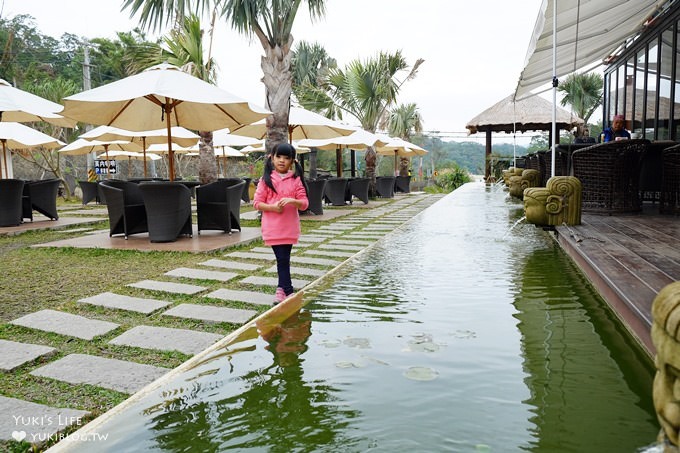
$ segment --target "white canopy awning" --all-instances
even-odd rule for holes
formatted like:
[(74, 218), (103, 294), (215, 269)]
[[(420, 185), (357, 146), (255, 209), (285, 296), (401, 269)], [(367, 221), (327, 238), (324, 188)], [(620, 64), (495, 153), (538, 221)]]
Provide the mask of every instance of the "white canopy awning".
[(519, 99), (529, 96), (529, 92), (552, 82), (553, 70), (553, 2), (557, 1), (556, 18), (556, 75), (558, 79), (586, 67), (594, 67), (599, 64), (636, 38), (664, 8), (673, 2), (667, 0), (544, 0), (539, 11), (536, 23), (528, 49), (524, 67), (516, 88), (515, 98)]

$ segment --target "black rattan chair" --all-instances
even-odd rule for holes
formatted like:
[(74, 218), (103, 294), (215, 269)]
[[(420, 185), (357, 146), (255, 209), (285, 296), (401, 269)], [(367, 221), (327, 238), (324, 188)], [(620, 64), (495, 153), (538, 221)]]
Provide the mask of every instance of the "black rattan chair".
[(201, 230), (222, 230), (230, 235), (233, 228), (241, 231), (240, 222), (240, 205), (243, 189), (246, 184), (245, 181), (238, 179), (221, 179), (217, 181), (200, 186), (196, 190), (198, 229), (199, 235)]
[(577, 177), (582, 185), (582, 211), (608, 214), (638, 212), (642, 209), (639, 190), (640, 162), (650, 141), (636, 139), (610, 142), (595, 145), (582, 149), (573, 152), (572, 157), (573, 176)]
[(334, 206), (345, 206), (346, 202), (345, 199), (348, 180), (344, 178), (331, 178), (326, 181), (324, 192), (324, 197), (326, 201)]
[(17, 179), (0, 179), (0, 227), (16, 226), (22, 224), (22, 206), (23, 192), (25, 181)]
[(127, 239), (129, 235), (148, 232), (148, 228), (146, 211), (142, 194), (137, 184), (130, 182), (114, 180), (107, 180), (99, 183), (99, 189), (103, 199), (107, 206), (109, 218), (110, 238), (114, 235), (121, 234)]
[(140, 182), (139, 187), (144, 201), (148, 222), (149, 238), (151, 242), (175, 242), (180, 235), (193, 236), (191, 204), (191, 189), (181, 183), (175, 182)]
[(59, 219), (56, 200), (57, 200), (59, 187), (61, 181), (58, 179), (50, 179), (44, 180), (25, 182), (23, 190), (23, 201), (22, 214), (23, 218), (27, 218), (33, 221), (33, 210), (34, 210), (53, 220)]
[(378, 196), (385, 198), (394, 198), (394, 192), (395, 176), (389, 176), (387, 177), (376, 177), (376, 189)]
[(100, 203), (100, 199), (98, 186), (98, 182), (93, 182), (80, 180), (78, 183), (81, 189), (82, 193), (82, 204), (87, 205), (90, 201), (94, 201), (98, 204)]
[(660, 212), (663, 214), (671, 214), (680, 215), (680, 144), (672, 147), (667, 148), (662, 151), (662, 177), (660, 201)]
[(396, 176), (395, 179), (395, 192), (408, 193), (410, 193), (410, 184), (411, 176)]
[(304, 212), (309, 212), (316, 215), (323, 215), (323, 197), (325, 188), (327, 181), (326, 179), (316, 179), (312, 180), (306, 180), (307, 190), (307, 195), (309, 203), (308, 209)]
[(348, 194), (349, 202), (352, 203), (352, 196), (356, 197), (360, 200), (367, 204), (369, 203), (369, 186), (370, 180), (367, 178), (354, 178), (349, 180), (348, 187)]

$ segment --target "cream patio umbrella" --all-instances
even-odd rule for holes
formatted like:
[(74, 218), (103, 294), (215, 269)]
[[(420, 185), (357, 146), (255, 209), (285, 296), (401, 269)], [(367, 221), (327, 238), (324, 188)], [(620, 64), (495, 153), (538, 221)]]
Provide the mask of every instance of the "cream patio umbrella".
[(397, 157), (405, 157), (422, 156), (427, 154), (427, 150), (419, 146), (399, 138), (384, 136), (380, 136), (383, 140), (387, 139), (387, 143), (383, 145), (375, 147), (376, 153), (380, 155), (389, 156), (394, 156), (395, 162), (395, 176), (398, 176), (398, 161)]
[(60, 114), (56, 113), (61, 111), (64, 107), (59, 104), (14, 87), (5, 80), (0, 79), (0, 122), (27, 122), (44, 121), (62, 127), (74, 127), (76, 122), (72, 119), (66, 118)]
[[(288, 126), (289, 136), (289, 144), (296, 140), (307, 139), (311, 138), (316, 139), (333, 138), (333, 137), (349, 135), (355, 131), (354, 127), (342, 124), (327, 118), (314, 112), (298, 107), (291, 107), (289, 113), (289, 122)], [(251, 124), (229, 129), (231, 134), (257, 138), (261, 140), (265, 139), (267, 131), (266, 121), (262, 120)]]
[(225, 128), (232, 128), (255, 122), (271, 114), (268, 110), (254, 105), (219, 88), (181, 71), (175, 66), (164, 63), (150, 68), (138, 74), (89, 90), (65, 98), (64, 116), (97, 125), (108, 125), (134, 131), (143, 131), (160, 129), (164, 127), (167, 131), (167, 146), (169, 157), (169, 178), (174, 180), (174, 170), (171, 126), (180, 126), (193, 130), (212, 131)]
[(143, 160), (145, 164), (147, 160), (148, 161), (153, 161), (162, 159), (161, 155), (150, 153), (145, 153), (130, 151), (123, 151), (113, 150), (95, 157), (98, 159), (102, 159), (122, 161), (128, 161), (128, 180), (131, 175), (131, 160)]
[[(132, 142), (121, 140), (100, 141), (98, 140), (88, 140), (80, 138), (58, 150), (58, 152), (67, 155), (85, 155), (90, 153), (103, 151), (107, 156), (110, 151), (133, 151), (138, 152), (142, 149), (140, 145)], [(106, 160), (110, 160), (108, 156)]]
[(228, 129), (222, 129), (213, 132), (213, 146), (217, 147), (218, 146), (245, 146), (258, 144), (262, 141), (257, 138), (231, 134)]
[(8, 149), (27, 149), (40, 146), (50, 149), (57, 148), (65, 145), (61, 141), (43, 133), (22, 124), (14, 122), (0, 122), (0, 140), (2, 147), (3, 162), (0, 166), (0, 178), (4, 170), (5, 178), (10, 178), (7, 156)]
[[(131, 131), (110, 126), (100, 126), (79, 136), (80, 138), (100, 140), (100, 141), (115, 140), (129, 141), (135, 143), (140, 143), (142, 147), (142, 154), (146, 155), (147, 146), (153, 144), (160, 144), (167, 143), (168, 132), (165, 128), (147, 131)], [(189, 147), (197, 144), (200, 137), (196, 134), (180, 126), (173, 126), (170, 131), (172, 138), (172, 142), (184, 147)], [(146, 162), (152, 159), (144, 159), (144, 177), (147, 177), (147, 167)]]

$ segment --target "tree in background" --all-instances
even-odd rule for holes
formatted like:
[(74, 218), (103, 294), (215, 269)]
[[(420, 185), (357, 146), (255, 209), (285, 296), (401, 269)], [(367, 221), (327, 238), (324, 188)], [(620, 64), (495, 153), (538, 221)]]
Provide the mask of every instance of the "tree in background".
[[(302, 0), (196, 0), (194, 4), (194, 12), (201, 13), (212, 11), (231, 23), (232, 28), (248, 36), (255, 35), (259, 41), (265, 53), (261, 60), (261, 66), (264, 76), (262, 80), (265, 86), (265, 107), (274, 113), (267, 120), (267, 131), (266, 148), (269, 152), (274, 145), (288, 140), (288, 122), (292, 85), (291, 63), (293, 39), (291, 32), (295, 18)], [(148, 25), (157, 28), (178, 16), (183, 17), (191, 7), (189, 0), (126, 0), (122, 9), (129, 9), (133, 15), (139, 12), (142, 26)], [(325, 0), (305, 0), (312, 18), (322, 17), (325, 10)]]
[[(596, 109), (601, 105), (603, 96), (603, 79), (601, 75), (597, 73), (589, 72), (591, 73), (571, 74), (564, 81), (559, 84), (558, 90), (565, 95), (561, 101), (562, 106), (570, 105), (574, 113), (578, 116), (583, 119), (586, 125)], [(577, 127), (577, 136), (583, 136), (583, 126)]]
[[(389, 112), (387, 129), (390, 136), (394, 137), (398, 137), (410, 142), (413, 135), (422, 133), (423, 127), (422, 118), (415, 103), (409, 103), (400, 105), (396, 107)], [(399, 164), (399, 174), (402, 176), (408, 176), (408, 172), (410, 164), (410, 157), (401, 157)]]

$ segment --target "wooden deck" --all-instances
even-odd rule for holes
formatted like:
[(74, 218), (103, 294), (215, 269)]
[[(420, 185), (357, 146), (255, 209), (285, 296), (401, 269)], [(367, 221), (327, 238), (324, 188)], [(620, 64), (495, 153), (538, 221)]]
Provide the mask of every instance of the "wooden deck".
[(650, 336), (651, 322), (651, 307), (656, 294), (669, 283), (680, 280), (680, 217), (654, 214), (654, 210), (658, 211), (658, 205), (641, 214), (612, 216), (583, 214), (582, 225), (557, 227), (557, 240), (587, 276), (598, 291), (632, 333), (653, 357), (655, 351)]

